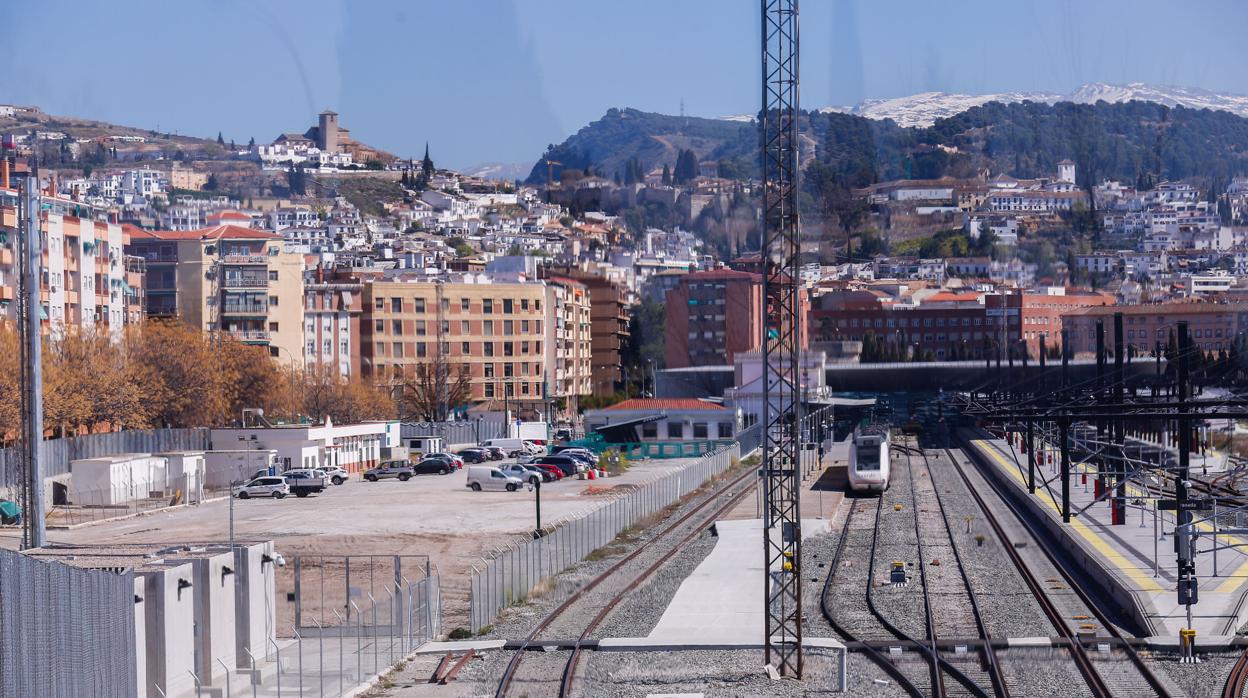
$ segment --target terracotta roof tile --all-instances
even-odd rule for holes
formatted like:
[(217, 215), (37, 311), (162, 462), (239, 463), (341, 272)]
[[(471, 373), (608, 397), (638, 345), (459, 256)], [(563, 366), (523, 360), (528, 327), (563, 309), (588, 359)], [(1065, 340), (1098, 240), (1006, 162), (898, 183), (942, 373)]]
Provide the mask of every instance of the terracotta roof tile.
[(663, 398), (634, 398), (623, 401), (607, 408), (609, 410), (642, 410), (665, 411), (712, 410), (727, 411), (727, 408), (717, 404), (697, 399), (685, 398), (681, 399)]

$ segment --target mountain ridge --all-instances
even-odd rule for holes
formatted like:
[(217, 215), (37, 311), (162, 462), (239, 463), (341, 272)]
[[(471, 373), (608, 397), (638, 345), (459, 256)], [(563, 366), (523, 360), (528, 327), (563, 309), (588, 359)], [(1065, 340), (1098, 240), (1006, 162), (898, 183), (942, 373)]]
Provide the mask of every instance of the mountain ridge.
[[(1031, 101), (1052, 105), (1061, 102), (1081, 104), (1094, 104), (1099, 101), (1114, 103), (1137, 101), (1156, 103), (1169, 107), (1181, 106), (1192, 109), (1209, 109), (1227, 111), (1238, 116), (1248, 117), (1248, 96), (1177, 85), (1154, 85), (1142, 82), (1119, 84), (1100, 82), (1088, 82), (1065, 94), (1036, 91), (1015, 91), (983, 94), (931, 91), (889, 98), (872, 98), (851, 106), (825, 106), (815, 110), (824, 113), (844, 113), (876, 120), (890, 119), (902, 127), (929, 127), (942, 118), (947, 118), (990, 102), (1009, 104)], [(731, 115), (719, 118), (726, 121), (743, 122), (753, 120), (751, 115)]]

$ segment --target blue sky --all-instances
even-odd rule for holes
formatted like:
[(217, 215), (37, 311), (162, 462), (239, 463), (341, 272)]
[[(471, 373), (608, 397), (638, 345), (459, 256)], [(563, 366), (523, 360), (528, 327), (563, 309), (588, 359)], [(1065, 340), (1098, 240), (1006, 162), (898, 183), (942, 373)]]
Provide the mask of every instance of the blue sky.
[[(189, 134), (269, 141), (282, 131), (304, 130), (320, 109), (332, 106), (355, 137), (401, 155), (419, 155), (429, 140), (436, 162), (452, 166), (534, 160), (548, 143), (557, 142), (616, 105), (676, 114), (683, 98), (688, 114), (708, 116), (751, 113), (759, 107), (758, 0), (260, 0), (112, 0), (106, 3), (43, 0), (6, 7), (9, 70), (0, 73), (0, 102), (34, 103), (47, 111)], [(949, 0), (806, 0), (802, 4), (802, 105), (814, 107), (935, 90), (978, 93), (1012, 90), (1068, 91), (1087, 81), (1175, 84), (1248, 94), (1248, 43), (1240, 40), (1248, 20), (1248, 2), (1214, 0), (1178, 4), (1156, 0)]]

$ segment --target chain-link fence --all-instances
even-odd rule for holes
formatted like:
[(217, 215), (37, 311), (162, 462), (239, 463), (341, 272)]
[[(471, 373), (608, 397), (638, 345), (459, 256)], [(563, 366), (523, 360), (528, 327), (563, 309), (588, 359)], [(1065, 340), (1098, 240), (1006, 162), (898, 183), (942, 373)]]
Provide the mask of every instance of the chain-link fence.
[[(42, 441), (43, 471), (45, 478), (70, 473), (70, 461), (126, 453), (153, 453), (188, 450), (207, 450), (209, 446), (209, 430), (204, 428), (180, 429), (133, 430), (89, 435), (78, 437)], [(23, 457), (20, 447), (0, 448), (0, 488), (19, 486), (23, 473)]]
[[(470, 578), (470, 630), (475, 633), (491, 623), (503, 608), (522, 602), (541, 587), (549, 587), (554, 576), (612, 540), (621, 532), (643, 519), (675, 503), (739, 461), (741, 449), (735, 444), (702, 456), (688, 466), (641, 485), (595, 509), (576, 518), (562, 521), (546, 528), (544, 537), (522, 540), (485, 556)], [(569, 594), (572, 588), (540, 588), (543, 595)]]
[(229, 487), (214, 487), (188, 491), (176, 486), (157, 487), (147, 483), (134, 484), (121, 484), (108, 488), (81, 490), (53, 484), (53, 503), (48, 512), (47, 523), (51, 526), (71, 526), (100, 521), (187, 504), (195, 504), (210, 499), (230, 496)]
[(293, 638), (272, 646), (265, 659), (275, 668), (272, 675), (251, 687), (255, 696), (343, 696), (373, 677), (384, 673), (426, 642), (436, 639), (441, 631), (440, 583), (438, 575), (434, 574), (413, 583), (404, 579), (383, 589), (380, 598), (368, 592), (357, 602), (352, 600), (342, 614), (331, 608), (328, 624), (311, 617), (301, 631), (292, 629)]
[(0, 549), (0, 698), (26, 698), (30, 696), (59, 696), (126, 697), (136, 695), (137, 680), (135, 612), (135, 585), (133, 573), (74, 568), (60, 563), (40, 561), (19, 553)]

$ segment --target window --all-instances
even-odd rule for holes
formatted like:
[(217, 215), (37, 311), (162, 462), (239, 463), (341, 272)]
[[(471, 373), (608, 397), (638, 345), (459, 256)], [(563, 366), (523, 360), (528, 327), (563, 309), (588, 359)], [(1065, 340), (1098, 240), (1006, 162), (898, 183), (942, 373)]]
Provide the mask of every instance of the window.
[(442, 334), (450, 334), (450, 322), (444, 319), (441, 323), (441, 330)]
[(491, 363), (483, 363), (484, 377), (487, 378), (495, 378), (495, 364)]
[(513, 313), (513, 303), (512, 299), (503, 299), (503, 313), (508, 314)]
[(731, 438), (733, 435), (733, 424), (729, 422), (720, 422), (718, 424), (717, 437), (721, 439)]
[(274, 270), (270, 270), (268, 273), (268, 279), (271, 281), (278, 281), (278, 272)]
[(483, 352), (484, 356), (489, 357), (493, 357), (495, 354), (495, 348), (493, 342), (483, 342)]
[(415, 312), (419, 313), (423, 313), (426, 311), (425, 304), (425, 300), (422, 298), (415, 298), (414, 301)]
[(462, 312), (468, 312), (470, 307), (469, 300), (470, 299), (464, 298), (460, 300), (460, 308)]
[(678, 439), (683, 438), (683, 423), (679, 422), (673, 422), (669, 421), (667, 424), (667, 434), (669, 439)]
[(484, 384), (484, 397), (489, 398), (495, 397), (495, 387), (493, 383), (488, 383), (488, 382)]
[(488, 314), (493, 314), (493, 299), (483, 299), (482, 303), (483, 313)]
[(279, 329), (279, 322), (269, 322), (269, 332), (277, 332)]
[(279, 303), (279, 297), (271, 294), (268, 298), (268, 302), (270, 306), (277, 306)]
[(416, 336), (425, 336), (427, 332), (426, 331), (426, 322), (423, 320), (418, 320), (415, 324)]
[(698, 439), (708, 439), (708, 423), (693, 423), (693, 438)]
[(465, 321), (461, 321), (461, 325), (460, 334), (466, 335), (470, 334), (470, 325), (469, 321), (463, 320)]
[(514, 333), (514, 325), (513, 321), (509, 320), (505, 320), (503, 323), (503, 334), (510, 335)]
[(503, 345), (504, 356), (514, 356), (514, 343), (510, 341), (505, 341)]
[(384, 332), (384, 321), (378, 318), (375, 322), (375, 333), (379, 334)]
[(461, 347), (461, 353), (466, 356), (471, 354), (470, 343), (466, 341), (463, 341)]
[(493, 329), (494, 325), (492, 320), (484, 320), (482, 326), (482, 331), (485, 336), (493, 336)]
[(384, 310), (385, 306), (385, 299), (381, 297), (375, 298), (375, 309), (379, 311)]
[(529, 303), (528, 299), (522, 299), (521, 302), (521, 309), (525, 311), (529, 310)]
[(397, 313), (402, 312), (402, 298), (391, 298), (391, 311)]
[(642, 425), (642, 439), (657, 439), (657, 422), (649, 422)]
[(401, 358), (403, 355), (403, 346), (401, 342), (392, 342), (392, 356), (395, 358)]
[(530, 322), (527, 320), (521, 320), (521, 332), (525, 334), (529, 333), (529, 328)]
[(529, 341), (521, 341), (521, 354), (529, 354)]
[(391, 327), (392, 325), (392, 334), (399, 335), (403, 335), (402, 326), (402, 320), (392, 320)]
[(416, 346), (416, 358), (426, 358), (427, 354), (427, 344), (424, 342), (417, 342), (415, 346)]

